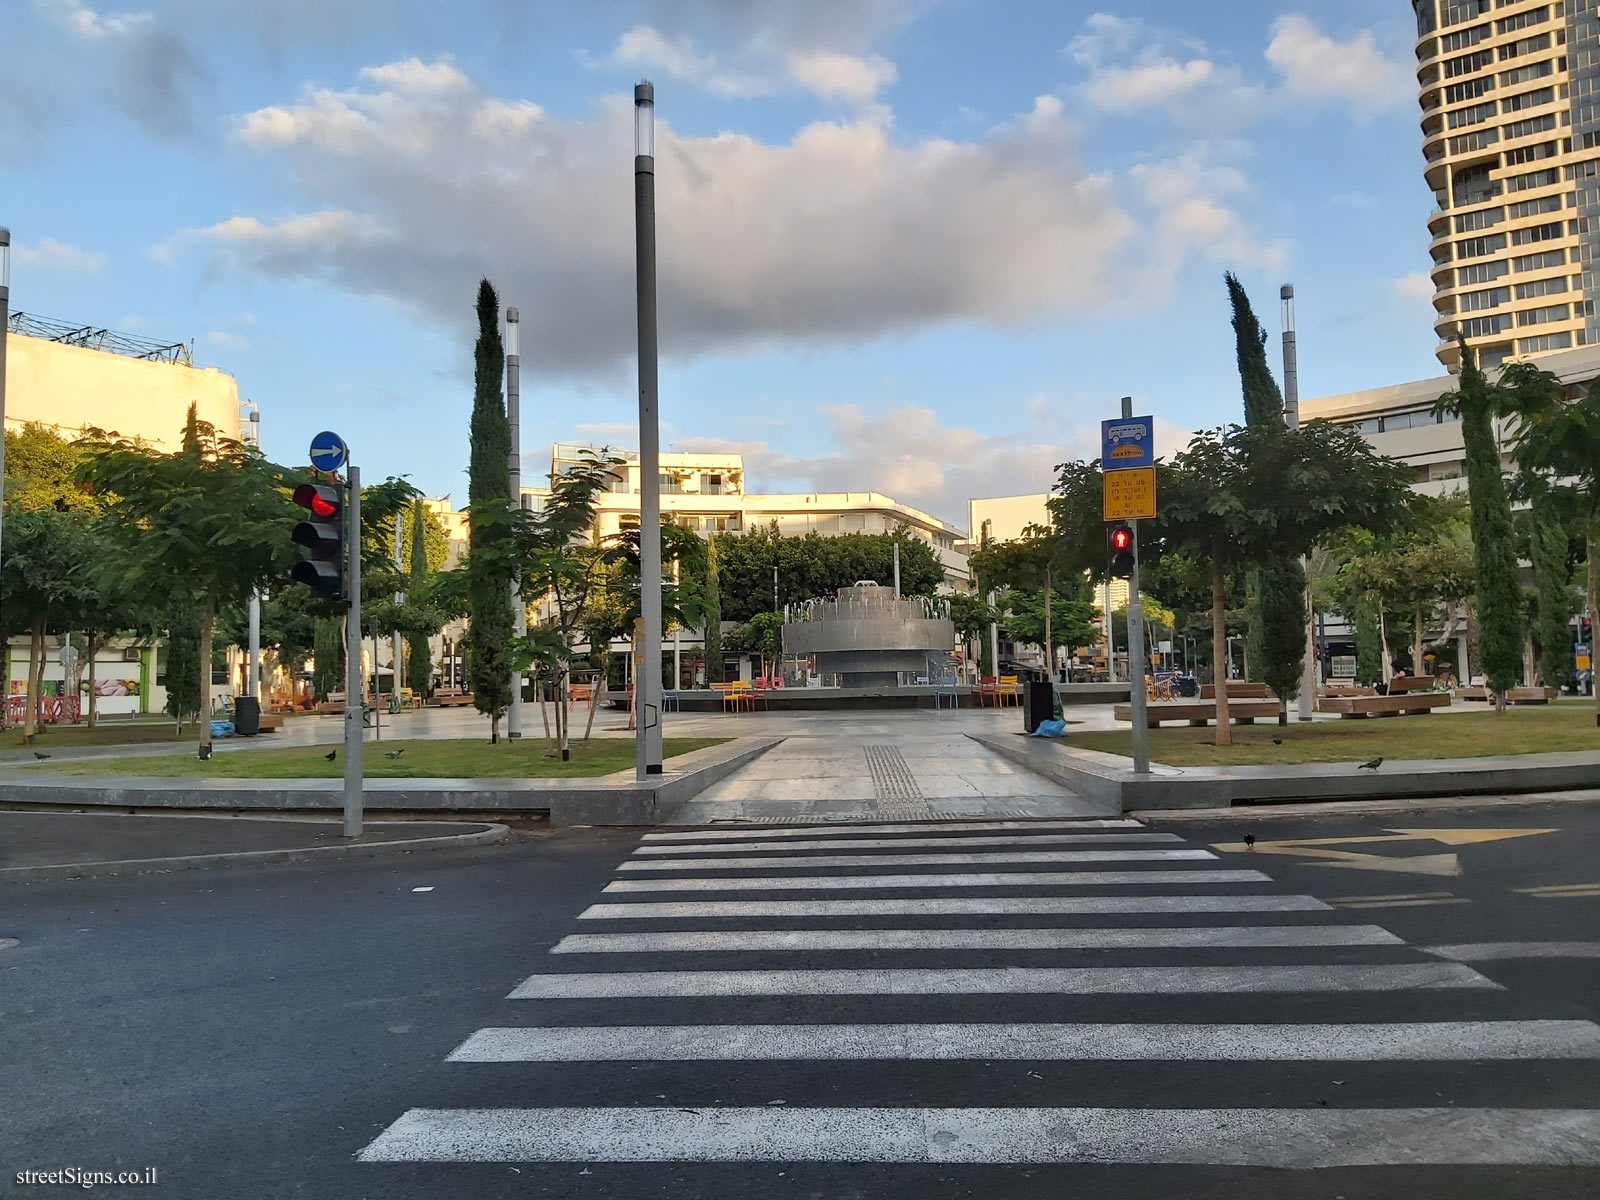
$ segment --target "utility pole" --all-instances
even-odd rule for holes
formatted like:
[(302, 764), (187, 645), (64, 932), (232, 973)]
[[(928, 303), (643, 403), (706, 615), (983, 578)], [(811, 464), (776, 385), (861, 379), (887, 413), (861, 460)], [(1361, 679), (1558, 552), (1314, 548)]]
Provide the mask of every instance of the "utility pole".
[[(1294, 287), (1287, 284), (1281, 288), (1280, 297), (1282, 302), (1285, 417), (1287, 427), (1292, 431), (1298, 430), (1300, 422), (1298, 382), (1297, 338), (1295, 326)], [(1300, 562), (1306, 579), (1307, 612), (1306, 617), (1306, 642), (1300, 691), (1297, 703), (1297, 721), (1310, 722), (1314, 717), (1318, 672), (1316, 652), (1315, 604), (1307, 557)]]
[[(6, 354), (10, 320), (9, 301), (10, 234), (8, 228), (0, 226), (0, 481), (4, 480), (4, 440), (3, 436), (6, 398)], [(0, 663), (6, 666), (5, 675), (9, 677), (9, 642), (0, 637)], [(9, 689), (9, 678), (5, 683)]]
[[(260, 675), (261, 657), (260, 627), (261, 623), (261, 591), (253, 588), (248, 601), (247, 612), (248, 693), (259, 705), (261, 697)], [(260, 445), (259, 426), (259, 407), (254, 401), (245, 401), (249, 408), (245, 439), (248, 444), (258, 449)], [(3, 354), (0, 354), (0, 370), (3, 370)], [(0, 392), (4, 384), (0, 383)]]
[[(402, 660), (402, 636), (397, 624), (392, 636), (392, 660), (391, 695), (398, 701), (403, 683)], [(394, 563), (397, 575), (404, 577), (402, 555), (402, 540), (405, 522), (405, 511), (403, 507), (395, 516), (394, 545)], [(397, 608), (403, 604), (406, 598), (403, 592), (398, 591), (393, 595)], [(413, 554), (418, 551), (420, 547), (413, 547)]]
[(900, 548), (898, 537), (892, 542), (893, 556), (893, 576), (894, 598), (898, 601), (901, 597)]
[[(514, 513), (521, 508), (520, 416), (520, 313), (515, 306), (506, 309), (505, 374), (506, 403), (510, 445), (508, 466), (509, 506)], [(523, 677), (520, 670), (513, 670), (511, 677), (511, 694), (507, 714), (507, 735), (509, 741), (522, 738), (522, 691)], [(520, 596), (520, 577), (513, 576), (511, 587), (511, 601), (514, 622), (513, 633), (520, 638), (526, 634), (526, 607)]]
[(346, 684), (344, 800), (344, 836), (354, 838), (362, 833), (362, 803), (363, 741), (361, 715), (364, 699), (364, 675), (361, 663), (361, 500), (359, 468), (350, 464), (347, 473), (348, 500), (346, 506), (347, 527), (345, 540), (347, 557), (346, 582), (348, 609), (346, 624)]
[(653, 85), (644, 81), (635, 87), (635, 151), (636, 279), (640, 439), (640, 594), (642, 618), (642, 656), (635, 680), (636, 732), (636, 779), (642, 783), (663, 772), (660, 716), (661, 686), (662, 597), (657, 346)]
[[(1148, 661), (1145, 654), (1142, 603), (1140, 592), (1138, 520), (1130, 520), (1133, 537), (1133, 560), (1129, 586), (1127, 621), (1129, 653), (1130, 711), (1132, 719), (1132, 746), (1135, 774), (1149, 774), (1147, 703), (1145, 676)], [(1132, 397), (1121, 398), (1121, 416), (1125, 419), (1132, 419)]]

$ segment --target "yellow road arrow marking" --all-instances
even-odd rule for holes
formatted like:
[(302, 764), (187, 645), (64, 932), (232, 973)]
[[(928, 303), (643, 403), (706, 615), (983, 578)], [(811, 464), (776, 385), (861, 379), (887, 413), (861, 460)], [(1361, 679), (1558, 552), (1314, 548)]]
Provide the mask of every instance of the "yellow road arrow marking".
[(1555, 833), (1556, 829), (1510, 828), (1492, 829), (1390, 829), (1390, 833), (1412, 836), (1422, 840), (1430, 840), (1453, 846), (1477, 844), (1523, 837)]
[(1482, 829), (1406, 829), (1402, 828), (1375, 835), (1259, 841), (1250, 846), (1242, 842), (1213, 844), (1213, 850), (1225, 853), (1277, 854), (1303, 859), (1326, 860), (1315, 864), (1346, 869), (1384, 871), (1441, 876), (1461, 875), (1460, 859), (1453, 853), (1394, 857), (1336, 849), (1341, 846), (1430, 841), (1452, 846), (1471, 845), (1558, 832), (1554, 829), (1500, 828)]

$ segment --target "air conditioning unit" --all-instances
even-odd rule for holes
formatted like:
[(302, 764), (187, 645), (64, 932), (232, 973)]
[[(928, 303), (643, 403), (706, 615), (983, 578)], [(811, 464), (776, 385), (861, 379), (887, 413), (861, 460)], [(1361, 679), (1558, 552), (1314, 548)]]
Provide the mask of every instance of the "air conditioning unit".
[(141, 661), (143, 653), (142, 649), (138, 647), (128, 647), (123, 649), (123, 661), (128, 662), (137, 662)]

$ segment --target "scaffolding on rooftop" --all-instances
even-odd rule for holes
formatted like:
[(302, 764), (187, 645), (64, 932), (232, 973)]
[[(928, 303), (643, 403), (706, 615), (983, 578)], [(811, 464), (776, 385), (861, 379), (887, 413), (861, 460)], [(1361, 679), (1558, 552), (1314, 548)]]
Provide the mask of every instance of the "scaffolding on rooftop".
[(79, 325), (47, 318), (31, 313), (18, 311), (10, 314), (8, 329), (10, 333), (122, 355), (131, 358), (193, 367), (193, 343), (166, 343), (91, 325)]

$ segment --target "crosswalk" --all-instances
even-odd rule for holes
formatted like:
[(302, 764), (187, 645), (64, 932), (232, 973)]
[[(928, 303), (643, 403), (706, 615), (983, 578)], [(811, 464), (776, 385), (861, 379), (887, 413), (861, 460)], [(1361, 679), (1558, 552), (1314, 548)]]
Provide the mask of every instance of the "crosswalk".
[[(1405, 1165), (1600, 1165), (1600, 1108), (1572, 1107), (1600, 1062), (1600, 1025), (1536, 1012), (1478, 968), (1511, 954), (1503, 946), (1413, 947), (1390, 931), (1311, 896), (1284, 893), (1265, 873), (1225, 863), (1209, 850), (1127, 820), (704, 829), (647, 834), (596, 899), (507, 998), (505, 1022), (476, 1030), (447, 1056), (449, 1106), (407, 1108), (358, 1154), (364, 1163), (1103, 1164), (1310, 1168)], [(1470, 1087), (1460, 1082), (1464, 1064), (1478, 1065)]]

